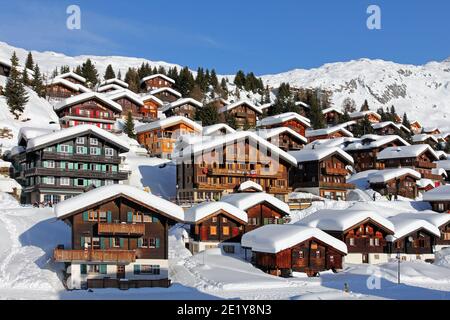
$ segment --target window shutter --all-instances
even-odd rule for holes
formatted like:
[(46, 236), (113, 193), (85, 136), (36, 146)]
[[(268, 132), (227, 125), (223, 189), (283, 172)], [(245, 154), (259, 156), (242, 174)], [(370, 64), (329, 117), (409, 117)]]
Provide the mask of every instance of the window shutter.
[(112, 248), (113, 248), (113, 238), (109, 238), (109, 247)]
[(120, 238), (120, 248), (124, 248), (124, 238)]
[(83, 221), (88, 221), (89, 220), (88, 217), (88, 212), (86, 211), (87, 212), (83, 212)]
[(160, 239), (158, 238), (155, 239), (156, 241), (155, 240), (156, 244), (156, 248), (159, 248), (160, 246)]
[(61, 146), (59, 145), (57, 145), (56, 149), (58, 153), (61, 152)]
[(73, 163), (68, 163), (68, 168), (69, 170), (73, 170), (73, 167), (74, 169)]
[(133, 222), (133, 214), (132, 212), (128, 212), (127, 215), (127, 222), (129, 222), (129, 223)]
[(85, 264), (81, 264), (80, 267), (80, 273), (83, 274), (87, 274), (87, 265)]
[(140, 238), (138, 240), (138, 246), (139, 248), (142, 247), (143, 240), (144, 239)]
[(72, 154), (73, 152), (73, 146), (70, 146), (69, 144), (68, 148), (68, 152)]
[(80, 245), (83, 250), (84, 248), (85, 242), (85, 238), (83, 237), (81, 237), (80, 240)]
[(102, 165), (102, 169), (100, 169), (104, 172), (106, 172), (106, 165)]
[(99, 270), (101, 274), (107, 274), (107, 266), (106, 264), (102, 264), (100, 265), (99, 266)]
[(87, 147), (83, 147), (83, 154), (87, 154), (88, 152), (88, 151)]
[(112, 223), (112, 212), (111, 211), (107, 211), (107, 221), (108, 223)]
[(48, 168), (48, 162), (47, 161), (43, 161), (43, 166), (44, 168)]
[(102, 237), (100, 239), (100, 247), (101, 249), (105, 249), (105, 239), (106, 238)]
[(134, 266), (134, 274), (140, 274), (140, 265), (136, 264)]

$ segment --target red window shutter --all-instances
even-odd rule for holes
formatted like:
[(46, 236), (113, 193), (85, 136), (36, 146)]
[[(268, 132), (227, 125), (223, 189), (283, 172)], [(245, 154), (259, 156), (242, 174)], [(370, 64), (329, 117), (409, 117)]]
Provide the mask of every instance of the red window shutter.
[(232, 230), (232, 236), (234, 237), (239, 235), (239, 228), (237, 227), (233, 227)]

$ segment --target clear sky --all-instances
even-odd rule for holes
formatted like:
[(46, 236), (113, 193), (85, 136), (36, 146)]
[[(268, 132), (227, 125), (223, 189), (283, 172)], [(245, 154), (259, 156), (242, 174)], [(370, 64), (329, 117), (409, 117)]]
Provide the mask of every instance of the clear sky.
[[(315, 1), (281, 0), (276, 1), (236, 0), (215, 1), (211, 0), (164, 0), (108, 0), (71, 1), (61, 0), (0, 0), (0, 40), (15, 46), (42, 51), (47, 50), (61, 52), (70, 55), (90, 54), (103, 55), (120, 55), (147, 58), (154, 61), (161, 60), (195, 68), (199, 66), (214, 68), (221, 74), (231, 74), (241, 69), (259, 74), (276, 73), (296, 68), (308, 68), (317, 67), (325, 63), (363, 58), (378, 58), (403, 63), (422, 64), (432, 60), (442, 61), (450, 56), (450, 1), (446, 0), (341, 0), (319, 0)], [(66, 25), (66, 9), (71, 3), (81, 7), (81, 30), (67, 30)], [(381, 11), (381, 30), (370, 30), (366, 27), (367, 7), (372, 4), (380, 5)]]

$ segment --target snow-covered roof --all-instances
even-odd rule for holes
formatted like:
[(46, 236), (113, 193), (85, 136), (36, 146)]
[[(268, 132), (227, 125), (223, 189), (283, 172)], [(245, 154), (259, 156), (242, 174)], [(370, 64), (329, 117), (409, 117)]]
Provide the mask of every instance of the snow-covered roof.
[(155, 89), (151, 91), (150, 92), (151, 95), (154, 95), (162, 92), (167, 91), (176, 96), (180, 98), (182, 97), (181, 93), (180, 93), (174, 89), (167, 87), (163, 87), (161, 88)]
[(251, 193), (236, 193), (225, 195), (221, 199), (221, 201), (229, 203), (245, 211), (259, 204), (264, 203), (268, 203), (274, 207), (277, 208), (283, 212), (288, 215), (290, 214), (290, 209), (288, 205), (284, 202), (273, 196), (264, 192), (255, 192)]
[(104, 92), (108, 90), (121, 90), (125, 88), (121, 86), (116, 84), (109, 84), (97, 88), (97, 92)]
[(305, 134), (307, 138), (308, 137), (312, 137), (328, 135), (332, 134), (339, 131), (343, 134), (348, 137), (353, 137), (353, 134), (349, 131), (342, 125), (336, 125), (336, 126), (325, 128), (314, 130), (307, 130)]
[(284, 225), (266, 225), (247, 233), (242, 236), (241, 243), (243, 247), (251, 248), (253, 251), (257, 252), (276, 253), (289, 248), (305, 241), (311, 238), (314, 238), (336, 249), (345, 254), (347, 253), (347, 247), (345, 243), (317, 228), (299, 225), (286, 224)]
[(417, 182), (417, 186), (422, 189), (424, 189), (428, 187), (434, 188), (435, 186), (435, 184), (433, 180), (429, 179), (422, 178)]
[(144, 105), (142, 100), (140, 96), (131, 91), (127, 89), (122, 88), (119, 90), (117, 90), (106, 93), (107, 98), (112, 99), (110, 100), (116, 101), (119, 99), (123, 98), (127, 98), (134, 102), (135, 103), (140, 106)]
[(22, 140), (23, 139), (26, 141), (35, 138), (39, 136), (45, 135), (55, 131), (51, 129), (47, 128), (26, 127), (21, 127), (19, 131), (18, 136), (18, 141)]
[(59, 203), (55, 206), (54, 211), (57, 218), (61, 219), (79, 211), (111, 198), (122, 195), (128, 197), (137, 201), (144, 205), (154, 209), (169, 217), (179, 221), (184, 221), (184, 210), (177, 205), (162, 198), (132, 186), (119, 184), (113, 184), (115, 185), (104, 186), (96, 188)]
[(304, 117), (297, 113), (293, 112), (288, 112), (286, 113), (285, 113), (268, 117), (262, 119), (257, 122), (257, 126), (259, 127), (275, 125), (283, 123), (292, 120), (296, 120), (300, 122), (307, 127), (311, 127), (310, 121), (308, 118)]
[(422, 131), (425, 133), (430, 133), (438, 130), (439, 131), (440, 131), (438, 127), (434, 126), (426, 126), (425, 128), (424, 126)]
[(248, 218), (246, 212), (226, 202), (219, 201), (217, 202), (205, 202), (197, 205), (188, 209), (185, 213), (185, 221), (188, 222), (194, 223), (207, 217), (220, 211), (223, 211), (246, 223), (248, 222)]
[(14, 179), (7, 177), (0, 176), (0, 192), (9, 193), (13, 193), (15, 188), (17, 190), (22, 190), (22, 186)]
[(304, 149), (296, 151), (290, 151), (289, 154), (293, 156), (297, 161), (299, 163), (313, 161), (319, 161), (325, 158), (334, 154), (340, 155), (342, 157), (352, 164), (354, 163), (353, 157), (348, 154), (348, 153), (337, 147), (330, 147), (330, 148)]
[(447, 171), (450, 171), (450, 160), (442, 160), (434, 162), (436, 163), (438, 168), (441, 168)]
[(35, 149), (45, 145), (49, 143), (55, 143), (60, 140), (68, 138), (74, 136), (79, 136), (88, 133), (94, 133), (99, 136), (115, 144), (128, 152), (129, 146), (124, 140), (113, 134), (96, 126), (92, 125), (84, 124), (85, 125), (80, 125), (53, 132), (48, 134), (38, 136), (28, 141), (27, 146), (27, 150)]
[(430, 139), (437, 143), (439, 142), (437, 138), (433, 135), (427, 134), (417, 134), (413, 136), (412, 139), (413, 142), (423, 142), (429, 139)]
[(304, 143), (306, 144), (307, 143), (307, 139), (292, 129), (288, 127), (275, 127), (277, 128), (265, 129), (261, 129), (257, 131), (257, 134), (261, 137), (267, 140), (268, 139), (281, 134), (286, 133), (287, 133), (296, 138), (300, 140)]
[(435, 151), (438, 156), (440, 160), (447, 160), (449, 159), (449, 155), (444, 151), (440, 150), (436, 151)]
[(411, 215), (405, 215), (400, 214), (387, 218), (394, 224), (395, 231), (394, 235), (388, 235), (385, 239), (391, 242), (395, 241), (404, 237), (411, 233), (420, 229), (423, 229), (436, 236), (440, 238), (440, 231), (437, 227), (426, 220), (420, 219)]
[(423, 194), (423, 200), (426, 201), (450, 201), (450, 185), (442, 185), (427, 192)]
[(341, 114), (343, 114), (342, 110), (336, 107), (328, 107), (330, 108), (323, 109), (322, 112), (324, 114), (331, 112), (335, 112)]
[(388, 159), (407, 158), (413, 158), (417, 157), (427, 151), (431, 153), (435, 159), (432, 160), (438, 160), (439, 158), (435, 152), (429, 145), (425, 144), (417, 144), (415, 145), (404, 146), (394, 147), (389, 147), (383, 150), (378, 154), (377, 158), (380, 160)]
[(381, 117), (378, 113), (368, 110), (370, 111), (364, 111), (354, 112), (349, 114), (350, 118), (353, 119), (362, 118), (369, 115), (372, 115), (379, 119), (381, 119)]
[(202, 108), (203, 106), (204, 105), (200, 102), (192, 98), (182, 98), (171, 103), (164, 105), (164, 107), (160, 110), (163, 112), (165, 112), (169, 110), (177, 107), (182, 105), (189, 104), (193, 105), (199, 108)]
[(389, 231), (393, 233), (395, 230), (393, 223), (386, 218), (374, 211), (364, 210), (354, 210), (350, 209), (344, 210), (338, 210), (326, 209), (324, 210), (320, 210), (298, 221), (297, 224), (306, 225), (328, 231), (341, 231), (343, 232), (369, 219), (380, 225)]
[(12, 167), (12, 163), (7, 161), (5, 161), (1, 159), (0, 160), (0, 168), (10, 168)]
[(71, 71), (60, 75), (54, 78), (70, 78), (70, 77), (75, 79), (81, 82), (86, 83), (87, 79), (79, 75), (74, 72)]
[(161, 106), (164, 105), (164, 102), (155, 96), (151, 94), (147, 94), (142, 96), (141, 95), (141, 100), (144, 102), (148, 100), (152, 100)]
[(346, 147), (343, 149), (347, 151), (358, 150), (364, 150), (369, 149), (378, 148), (384, 145), (389, 144), (395, 141), (405, 146), (409, 146), (410, 144), (398, 135), (388, 135), (384, 136), (369, 134), (371, 135), (365, 135), (358, 139), (357, 139)]
[(250, 180), (248, 180), (242, 183), (241, 183), (238, 189), (238, 191), (243, 192), (250, 189), (254, 189), (260, 192), (263, 192), (263, 190), (262, 186), (255, 182)]
[(301, 106), (309, 109), (310, 107), (311, 106), (301, 101), (296, 101), (294, 104), (297, 106)]
[(128, 88), (129, 87), (128, 83), (125, 82), (117, 78), (113, 78), (104, 81), (100, 83), (99, 87), (105, 86), (106, 85), (115, 84), (124, 88)]
[(121, 105), (115, 102), (102, 93), (92, 92), (87, 92), (82, 94), (71, 97), (64, 100), (55, 105), (54, 108), (56, 110), (60, 110), (85, 101), (93, 99), (98, 99), (112, 108), (115, 109), (121, 113), (122, 109)]
[(262, 110), (251, 102), (252, 101), (245, 100), (242, 100), (226, 105), (218, 110), (219, 113), (221, 113), (229, 111), (244, 104), (255, 111), (260, 114), (262, 114)]
[(410, 131), (407, 127), (402, 124), (398, 124), (391, 121), (384, 121), (386, 122), (381, 122), (372, 124), (372, 128), (375, 129), (375, 130), (384, 128), (388, 126), (392, 126), (398, 129), (398, 130), (402, 130), (402, 129), (408, 132), (410, 132)]
[(51, 85), (60, 84), (69, 88), (75, 91), (78, 91), (83, 93), (87, 92), (91, 92), (92, 90), (80, 84), (77, 84), (67, 80), (64, 78), (60, 78), (56, 77), (46, 82), (46, 83), (47, 86)]
[(394, 169), (389, 169), (379, 170), (368, 177), (369, 182), (372, 183), (385, 183), (393, 179), (401, 177), (407, 175), (411, 176), (417, 179), (421, 179), (421, 174), (418, 172), (412, 169), (406, 168), (396, 168)]
[(223, 130), (228, 134), (230, 133), (234, 133), (237, 131), (228, 125), (223, 123), (219, 123), (217, 124), (212, 125), (204, 127), (203, 128), (203, 135), (216, 135), (218, 131)]
[(139, 133), (149, 131), (156, 129), (163, 129), (179, 124), (183, 123), (187, 126), (192, 127), (195, 131), (200, 133), (203, 129), (201, 125), (190, 119), (186, 117), (182, 116), (173, 116), (167, 118), (158, 120), (135, 128), (136, 133)]
[(416, 212), (408, 213), (402, 213), (397, 215), (397, 216), (404, 217), (408, 217), (425, 220), (426, 221), (439, 228), (449, 223), (450, 221), (450, 214), (447, 214), (437, 213), (433, 211), (427, 210), (425, 211)]
[(169, 82), (174, 84), (176, 82), (173, 79), (163, 74), (154, 74), (143, 78), (140, 82), (141, 84), (148, 80), (150, 80), (159, 77), (164, 79)]
[(323, 148), (338, 147), (345, 150), (345, 146), (346, 146), (355, 141), (359, 141), (359, 139), (358, 138), (350, 137), (338, 137), (340, 138), (326, 139), (318, 139), (313, 141), (306, 145), (305, 144), (305, 148), (310, 149)]
[(278, 147), (270, 143), (264, 139), (260, 137), (253, 132), (249, 131), (238, 131), (234, 133), (211, 137), (209, 136), (203, 136), (201, 140), (200, 139), (186, 140), (188, 144), (180, 153), (177, 157), (184, 157), (203, 152), (204, 151), (211, 150), (220, 146), (226, 146), (235, 141), (243, 141), (247, 139), (251, 140), (256, 143), (257, 146), (262, 147), (266, 149), (271, 151), (272, 155), (277, 155), (281, 158), (295, 166), (297, 163), (294, 157), (289, 154)]

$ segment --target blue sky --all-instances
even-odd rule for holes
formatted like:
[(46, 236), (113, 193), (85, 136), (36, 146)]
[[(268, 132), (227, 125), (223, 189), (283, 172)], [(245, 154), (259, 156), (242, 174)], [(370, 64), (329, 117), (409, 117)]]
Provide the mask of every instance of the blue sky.
[[(315, 1), (281, 0), (276, 1), (234, 0), (217, 1), (207, 0), (184, 1), (138, 0), (130, 1), (92, 0), (88, 1), (0, 0), (0, 40), (15, 46), (41, 51), (50, 50), (72, 55), (88, 54), (133, 56), (176, 63), (194, 68), (201, 66), (215, 69), (222, 74), (235, 73), (239, 68), (259, 74), (276, 73), (296, 68), (308, 68), (317, 67), (325, 63), (363, 58), (378, 58), (404, 63), (420, 64), (433, 60), (444, 60), (450, 56), (450, 0), (421, 1), (403, 0), (361, 0), (347, 1), (325, 0)], [(72, 4), (80, 5), (82, 15), (82, 30), (67, 30), (66, 25), (66, 7)], [(366, 28), (367, 8), (371, 4), (379, 4), (382, 14), (382, 30), (370, 30)]]

